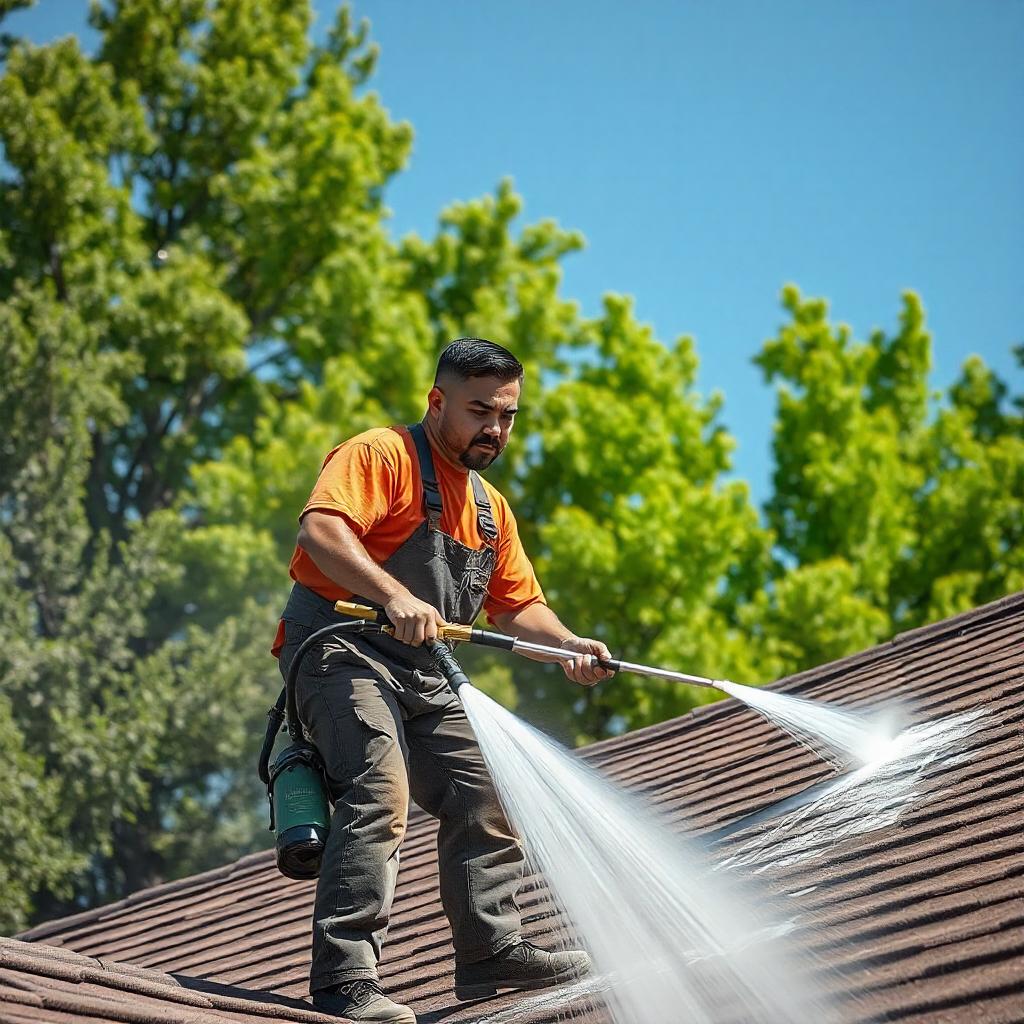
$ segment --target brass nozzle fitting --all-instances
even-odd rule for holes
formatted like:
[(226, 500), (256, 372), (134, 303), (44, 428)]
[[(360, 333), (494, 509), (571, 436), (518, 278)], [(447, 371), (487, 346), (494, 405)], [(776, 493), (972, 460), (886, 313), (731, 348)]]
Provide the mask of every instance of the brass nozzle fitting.
[(438, 629), (438, 637), (446, 641), (467, 642), (471, 641), (472, 631), (472, 627), (468, 625), (456, 624), (446, 624)]

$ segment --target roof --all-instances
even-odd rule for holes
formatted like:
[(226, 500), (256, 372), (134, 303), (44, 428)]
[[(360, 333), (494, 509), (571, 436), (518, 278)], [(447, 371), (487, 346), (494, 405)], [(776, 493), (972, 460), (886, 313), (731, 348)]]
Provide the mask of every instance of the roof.
[[(779, 814), (779, 805), (837, 777), (837, 770), (735, 700), (704, 706), (686, 716), (591, 745), (580, 756), (663, 809), (677, 828), (716, 839), (723, 865), (742, 861), (764, 869), (775, 889), (798, 903), (809, 955), (821, 968), (845, 1022), (1024, 1021), (1024, 773), (1024, 597), (1021, 593), (776, 684), (772, 688), (861, 710), (897, 699), (909, 706), (910, 726), (931, 729), (932, 751), (907, 777), (885, 781), (891, 813), (865, 817), (863, 806), (840, 799)], [(228, 866), (134, 894), (124, 901), (38, 926), (15, 940), (0, 940), (0, 1021), (226, 1021), (259, 1017), (274, 1021), (322, 1019), (304, 1009), (313, 885), (281, 878), (269, 852), (248, 856)], [(522, 1020), (605, 1021), (596, 996), (545, 998), (508, 995), (468, 1005), (454, 1000), (450, 935), (438, 901), (434, 821), (417, 810), (411, 817), (381, 975), (386, 991), (414, 1006), (422, 1022), (500, 1022), (507, 1007), (534, 1007)], [(521, 894), (525, 937), (543, 942), (559, 925), (542, 880), (534, 876)]]
[(308, 1022), (314, 1024), (338, 1020), (313, 1011), (308, 1002), (187, 977), (175, 978), (164, 973), (124, 963), (108, 963), (65, 949), (11, 939), (0, 939), (0, 1022), (46, 1021), (53, 1024), (65, 1022), (108, 1021), (172, 1024), (227, 1024), (268, 1017), (271, 1021)]

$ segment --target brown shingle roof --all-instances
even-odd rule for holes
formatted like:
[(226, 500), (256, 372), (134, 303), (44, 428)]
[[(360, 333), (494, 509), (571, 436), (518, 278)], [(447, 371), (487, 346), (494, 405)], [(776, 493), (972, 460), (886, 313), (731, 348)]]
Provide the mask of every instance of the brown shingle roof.
[(224, 1024), (261, 1019), (318, 1024), (336, 1019), (319, 1014), (302, 1001), (189, 978), (176, 979), (160, 972), (122, 963), (107, 963), (65, 949), (11, 939), (0, 939), (0, 1021), (123, 1021), (132, 1024)]
[[(767, 875), (773, 888), (798, 905), (810, 963), (820, 964), (845, 1022), (1024, 1021), (1024, 594), (1017, 594), (964, 615), (898, 637), (887, 644), (775, 684), (781, 690), (864, 710), (896, 698), (909, 703), (912, 724), (983, 711), (959, 747), (928, 763), (914, 781), (914, 798), (887, 825), (821, 843), (817, 854), (775, 864)], [(200, 1022), (266, 1017), (275, 1020), (319, 1019), (298, 1007), (306, 987), (312, 885), (280, 878), (267, 852), (213, 871), (141, 892), (119, 903), (39, 926), (22, 936), (40, 947), (7, 940), (0, 949), (0, 1020), (186, 1020)], [(708, 835), (836, 776), (835, 770), (743, 706), (732, 700), (700, 708), (689, 715), (590, 746), (581, 754), (606, 773), (662, 808), (679, 829)], [(413, 1005), (424, 1021), (454, 1023), (500, 1018), (502, 1009), (525, 1002), (512, 996), (462, 1006), (453, 999), (450, 937), (436, 891), (435, 822), (416, 811), (411, 818), (382, 973), (385, 989)], [(532, 879), (521, 896), (526, 937), (542, 941), (559, 925), (541, 880)], [(778, 816), (721, 839), (722, 857), (759, 841), (770, 862)], [(557, 1021), (569, 1013), (566, 1003), (539, 999), (530, 1020)], [(585, 993), (571, 1006), (576, 1020), (606, 1019)], [(125, 1016), (129, 996), (151, 1016)]]

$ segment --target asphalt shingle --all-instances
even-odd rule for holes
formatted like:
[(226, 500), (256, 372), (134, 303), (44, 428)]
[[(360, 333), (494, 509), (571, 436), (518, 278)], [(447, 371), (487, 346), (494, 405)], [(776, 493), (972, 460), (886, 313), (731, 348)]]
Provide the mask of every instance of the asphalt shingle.
[[(714, 839), (723, 859), (760, 842), (773, 891), (791, 899), (806, 923), (806, 959), (836, 996), (844, 1022), (1024, 1022), (1024, 593), (899, 637), (887, 644), (774, 684), (784, 692), (864, 710), (896, 699), (907, 706), (911, 726), (983, 712), (958, 748), (929, 762), (913, 781), (913, 797), (891, 821), (871, 830), (825, 835), (816, 848), (790, 860), (782, 858), (776, 805), (836, 776), (836, 770), (735, 700), (723, 701), (674, 720), (593, 745), (580, 755), (660, 809), (677, 830)], [(326, 1019), (304, 1008), (313, 884), (280, 878), (268, 851), (209, 872), (141, 892), (118, 903), (36, 927), (17, 940), (0, 940), (0, 1021), (186, 1021), (204, 1024), (254, 1018), (289, 1021)], [(454, 1001), (450, 936), (437, 893), (434, 821), (416, 810), (411, 816), (382, 974), (385, 989), (415, 1008), (423, 1021), (457, 1024), (495, 1016), (518, 1001), (514, 995), (463, 1006)], [(543, 942), (560, 924), (542, 879), (532, 878), (521, 896), (526, 937)], [(539, 1005), (529, 1020), (605, 1021), (599, 1002), (585, 999), (572, 1005)], [(728, 826), (758, 813), (766, 819), (727, 836)], [(797, 827), (814, 828), (814, 807)]]

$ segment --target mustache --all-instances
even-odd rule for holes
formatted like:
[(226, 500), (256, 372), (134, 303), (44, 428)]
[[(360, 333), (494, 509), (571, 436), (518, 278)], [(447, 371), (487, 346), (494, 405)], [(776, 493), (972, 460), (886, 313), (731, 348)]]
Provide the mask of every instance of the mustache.
[(497, 450), (499, 446), (498, 442), (485, 436), (479, 436), (474, 439), (471, 446), (479, 444)]

